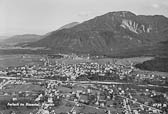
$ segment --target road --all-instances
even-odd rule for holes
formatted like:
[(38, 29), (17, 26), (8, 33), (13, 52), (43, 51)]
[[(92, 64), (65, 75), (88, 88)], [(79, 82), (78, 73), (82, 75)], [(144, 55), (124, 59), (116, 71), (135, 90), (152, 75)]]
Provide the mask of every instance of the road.
[[(121, 85), (124, 84), (122, 85), (126, 84), (124, 85), (128, 84), (128, 85), (132, 83), (117, 82), (112, 82), (98, 81), (70, 81), (68, 82), (73, 83), (88, 84), (102, 84), (111, 85), (112, 84), (117, 85)], [(47, 79), (33, 78), (21, 78), (24, 80), (32, 80), (43, 81), (47, 80), (45, 81), (54, 81), (61, 82), (63, 81), (51, 79)], [(138, 86), (145, 87), (149, 86), (150, 87), (160, 87), (168, 89), (168, 86), (164, 86), (154, 85), (148, 84), (146, 85), (136, 85)], [(0, 78), (7, 79), (22, 79), (18, 77), (12, 77), (4, 76), (0, 76)]]

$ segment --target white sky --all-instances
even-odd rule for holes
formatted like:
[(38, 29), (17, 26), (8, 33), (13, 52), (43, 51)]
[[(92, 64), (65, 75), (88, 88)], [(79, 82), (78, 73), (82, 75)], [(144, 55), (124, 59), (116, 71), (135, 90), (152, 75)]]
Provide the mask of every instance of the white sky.
[(68, 23), (73, 22), (81, 22), (87, 20), (96, 16), (115, 11), (130, 11), (139, 15), (142, 14), (149, 15), (147, 14), (153, 15), (157, 14), (160, 15), (164, 15), (168, 17), (168, 0), (0, 0), (0, 35), (9, 35), (24, 34), (28, 33), (37, 34), (44, 34), (53, 30), (55, 30), (60, 27)]

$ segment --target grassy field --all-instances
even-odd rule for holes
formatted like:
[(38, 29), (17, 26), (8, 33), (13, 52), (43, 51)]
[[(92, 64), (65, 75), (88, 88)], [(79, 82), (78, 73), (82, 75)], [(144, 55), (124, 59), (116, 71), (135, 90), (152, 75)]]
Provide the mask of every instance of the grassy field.
[[(36, 107), (31, 107), (27, 108), (26, 106), (20, 107), (13, 107), (7, 108), (6, 106), (8, 102), (10, 102), (13, 97), (12, 95), (0, 95), (0, 112), (2, 112), (4, 114), (11, 114), (11, 111), (15, 111), (16, 113), (17, 114), (30, 114), (30, 112), (33, 112), (37, 111)], [(42, 87), (38, 85), (27, 84), (19, 85), (9, 84), (5, 86), (7, 88), (0, 91), (0, 92), (15, 93), (22, 91), (22, 92), (26, 91), (30, 91), (34, 93), (34, 92), (39, 91), (43, 89)], [(30, 96), (22, 97), (15, 95), (15, 96), (17, 99), (23, 101), (21, 100), (26, 101), (24, 100), (28, 101), (33, 99), (34, 97), (35, 96)], [(36, 113), (32, 113), (34, 114)]]
[(125, 65), (126, 64), (130, 64), (131, 62), (134, 63), (141, 63), (148, 60), (150, 60), (154, 57), (136, 57), (132, 58), (126, 58), (122, 59), (112, 58), (95, 59), (59, 59), (51, 60), (49, 61), (53, 62), (57, 61), (58, 63), (73, 64), (81, 63), (86, 62), (96, 62), (100, 64), (109, 63), (113, 63), (115, 62), (117, 64), (121, 64)]
[(39, 91), (43, 89), (45, 89), (38, 85), (27, 84), (19, 85), (15, 85), (11, 84), (13, 85), (9, 84), (5, 86), (6, 89), (2, 91), (9, 92), (11, 93), (12, 92), (27, 91)]
[[(40, 55), (24, 54), (17, 54), (15, 55), (0, 55), (0, 68), (5, 68), (11, 66), (20, 66), (28, 64), (39, 64), (43, 63), (39, 60), (43, 57)], [(109, 62), (113, 63), (114, 61), (118, 64), (130, 64), (130, 62), (139, 63), (141, 63), (147, 60), (153, 59), (150, 57), (136, 57), (134, 58), (117, 59), (110, 58), (98, 59), (89, 60), (87, 59), (63, 59), (65, 58), (59, 59), (50, 59), (51, 64), (52, 63), (55, 63), (57, 61), (59, 63), (71, 64), (75, 64), (85, 62), (97, 62), (101, 64), (107, 63)]]
[(20, 66), (28, 64), (34, 64), (41, 63), (40, 60), (41, 56), (39, 55), (29, 55), (25, 54), (27, 55), (0, 55), (0, 68), (4, 68), (12, 66)]

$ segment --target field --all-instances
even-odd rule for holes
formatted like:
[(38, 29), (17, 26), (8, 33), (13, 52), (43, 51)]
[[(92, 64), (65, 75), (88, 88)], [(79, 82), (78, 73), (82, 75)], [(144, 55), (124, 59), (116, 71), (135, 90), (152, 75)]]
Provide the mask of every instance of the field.
[[(34, 64), (41, 63), (40, 59), (44, 56), (40, 55), (36, 55), (28, 54), (14, 54), (16, 55), (10, 54), (12, 55), (0, 55), (0, 68), (3, 68), (11, 66), (20, 66), (28, 64)], [(87, 60), (89, 59), (50, 59), (51, 62), (53, 62), (57, 61), (59, 63), (72, 64), (76, 63), (75, 64), (83, 62), (94, 62), (103, 63), (112, 62), (116, 61), (117, 64), (127, 64), (131, 62), (137, 63), (141, 63), (147, 60), (149, 60), (153, 58), (151, 57), (137, 57), (133, 58), (119, 59), (108, 58), (100, 59)]]
[[(24, 106), (22, 108), (18, 107), (7, 108), (6, 105), (9, 101), (10, 102), (13, 97), (14, 96), (12, 95), (0, 95), (0, 112), (2, 112), (4, 114), (11, 114), (11, 111), (15, 111), (18, 114), (29, 114), (30, 112), (34, 112), (38, 110), (34, 107), (30, 107), (28, 108)], [(36, 92), (41, 90), (44, 89), (40, 86), (39, 85), (25, 84), (19, 85), (9, 84), (4, 87), (7, 88), (0, 91), (2, 94), (2, 92), (14, 94), (12, 93), (19, 93), (21, 91), (23, 92), (28, 91), (32, 93), (36, 93)], [(22, 97), (17, 95), (13, 95), (16, 97), (17, 97), (18, 100), (24, 101), (28, 101), (33, 99), (35, 97), (31, 95), (29, 96), (25, 96), (27, 97), (22, 96)]]
[(154, 57), (135, 57), (131, 58), (126, 58), (120, 59), (114, 58), (110, 58), (96, 59), (61, 59), (49, 60), (52, 62), (58, 61), (56, 62), (60, 63), (71, 64), (75, 64), (85, 62), (96, 62), (100, 64), (109, 63), (113, 63), (115, 62), (116, 64), (127, 65), (125, 64), (130, 64), (131, 62), (135, 64), (144, 62), (145, 61), (150, 60)]
[(6, 90), (5, 88), (5, 92), (13, 92), (26, 91), (39, 91), (43, 89), (41, 86), (37, 85), (27, 84), (17, 85), (11, 84), (13, 85), (9, 84), (5, 86)]
[(0, 55), (0, 67), (1, 69), (4, 68), (12, 66), (20, 66), (28, 64), (34, 64), (41, 63), (40, 60), (41, 56), (39, 55), (29, 55), (25, 54), (27, 55)]

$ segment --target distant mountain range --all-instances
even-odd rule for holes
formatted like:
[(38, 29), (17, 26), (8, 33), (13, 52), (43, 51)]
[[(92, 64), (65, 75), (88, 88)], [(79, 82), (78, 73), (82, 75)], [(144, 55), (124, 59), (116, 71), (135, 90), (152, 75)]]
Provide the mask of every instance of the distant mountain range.
[[(5, 36), (0, 36), (0, 44), (3, 45), (17, 45), (24, 44), (30, 42), (28, 43), (33, 42), (34, 42), (49, 36), (52, 32), (50, 32), (44, 35), (29, 34), (17, 35), (9, 37)], [(68, 24), (67, 24), (63, 26), (56, 30), (56, 31), (64, 29), (67, 29), (75, 26), (80, 23), (76, 22), (73, 22)]]
[(22, 35), (16, 35), (11, 37), (5, 38), (2, 40), (1, 40), (0, 44), (3, 45), (1, 44), (6, 45), (14, 45), (22, 43), (30, 42), (34, 42), (41, 39), (43, 37), (41, 35), (31, 34), (26, 34)]
[[(117, 55), (128, 54), (132, 55), (136, 55), (150, 54), (149, 51), (154, 50), (164, 46), (165, 44), (160, 42), (164, 42), (168, 41), (168, 18), (161, 15), (148, 16), (142, 15), (136, 15), (131, 12), (125, 11), (120, 11), (118, 12), (110, 12), (101, 16), (96, 17), (92, 19), (79, 24), (80, 23), (72, 23), (69, 28), (68, 26), (64, 27), (64, 26), (59, 30), (54, 31), (49, 34), (42, 39), (32, 43), (28, 43), (27, 46), (36, 47), (45, 47), (50, 49), (54, 52), (70, 53), (74, 52), (75, 53), (85, 53), (96, 54)], [(72, 27), (71, 25), (76, 25)]]
[(7, 36), (0, 36), (0, 41), (4, 40), (5, 39), (9, 37)]

